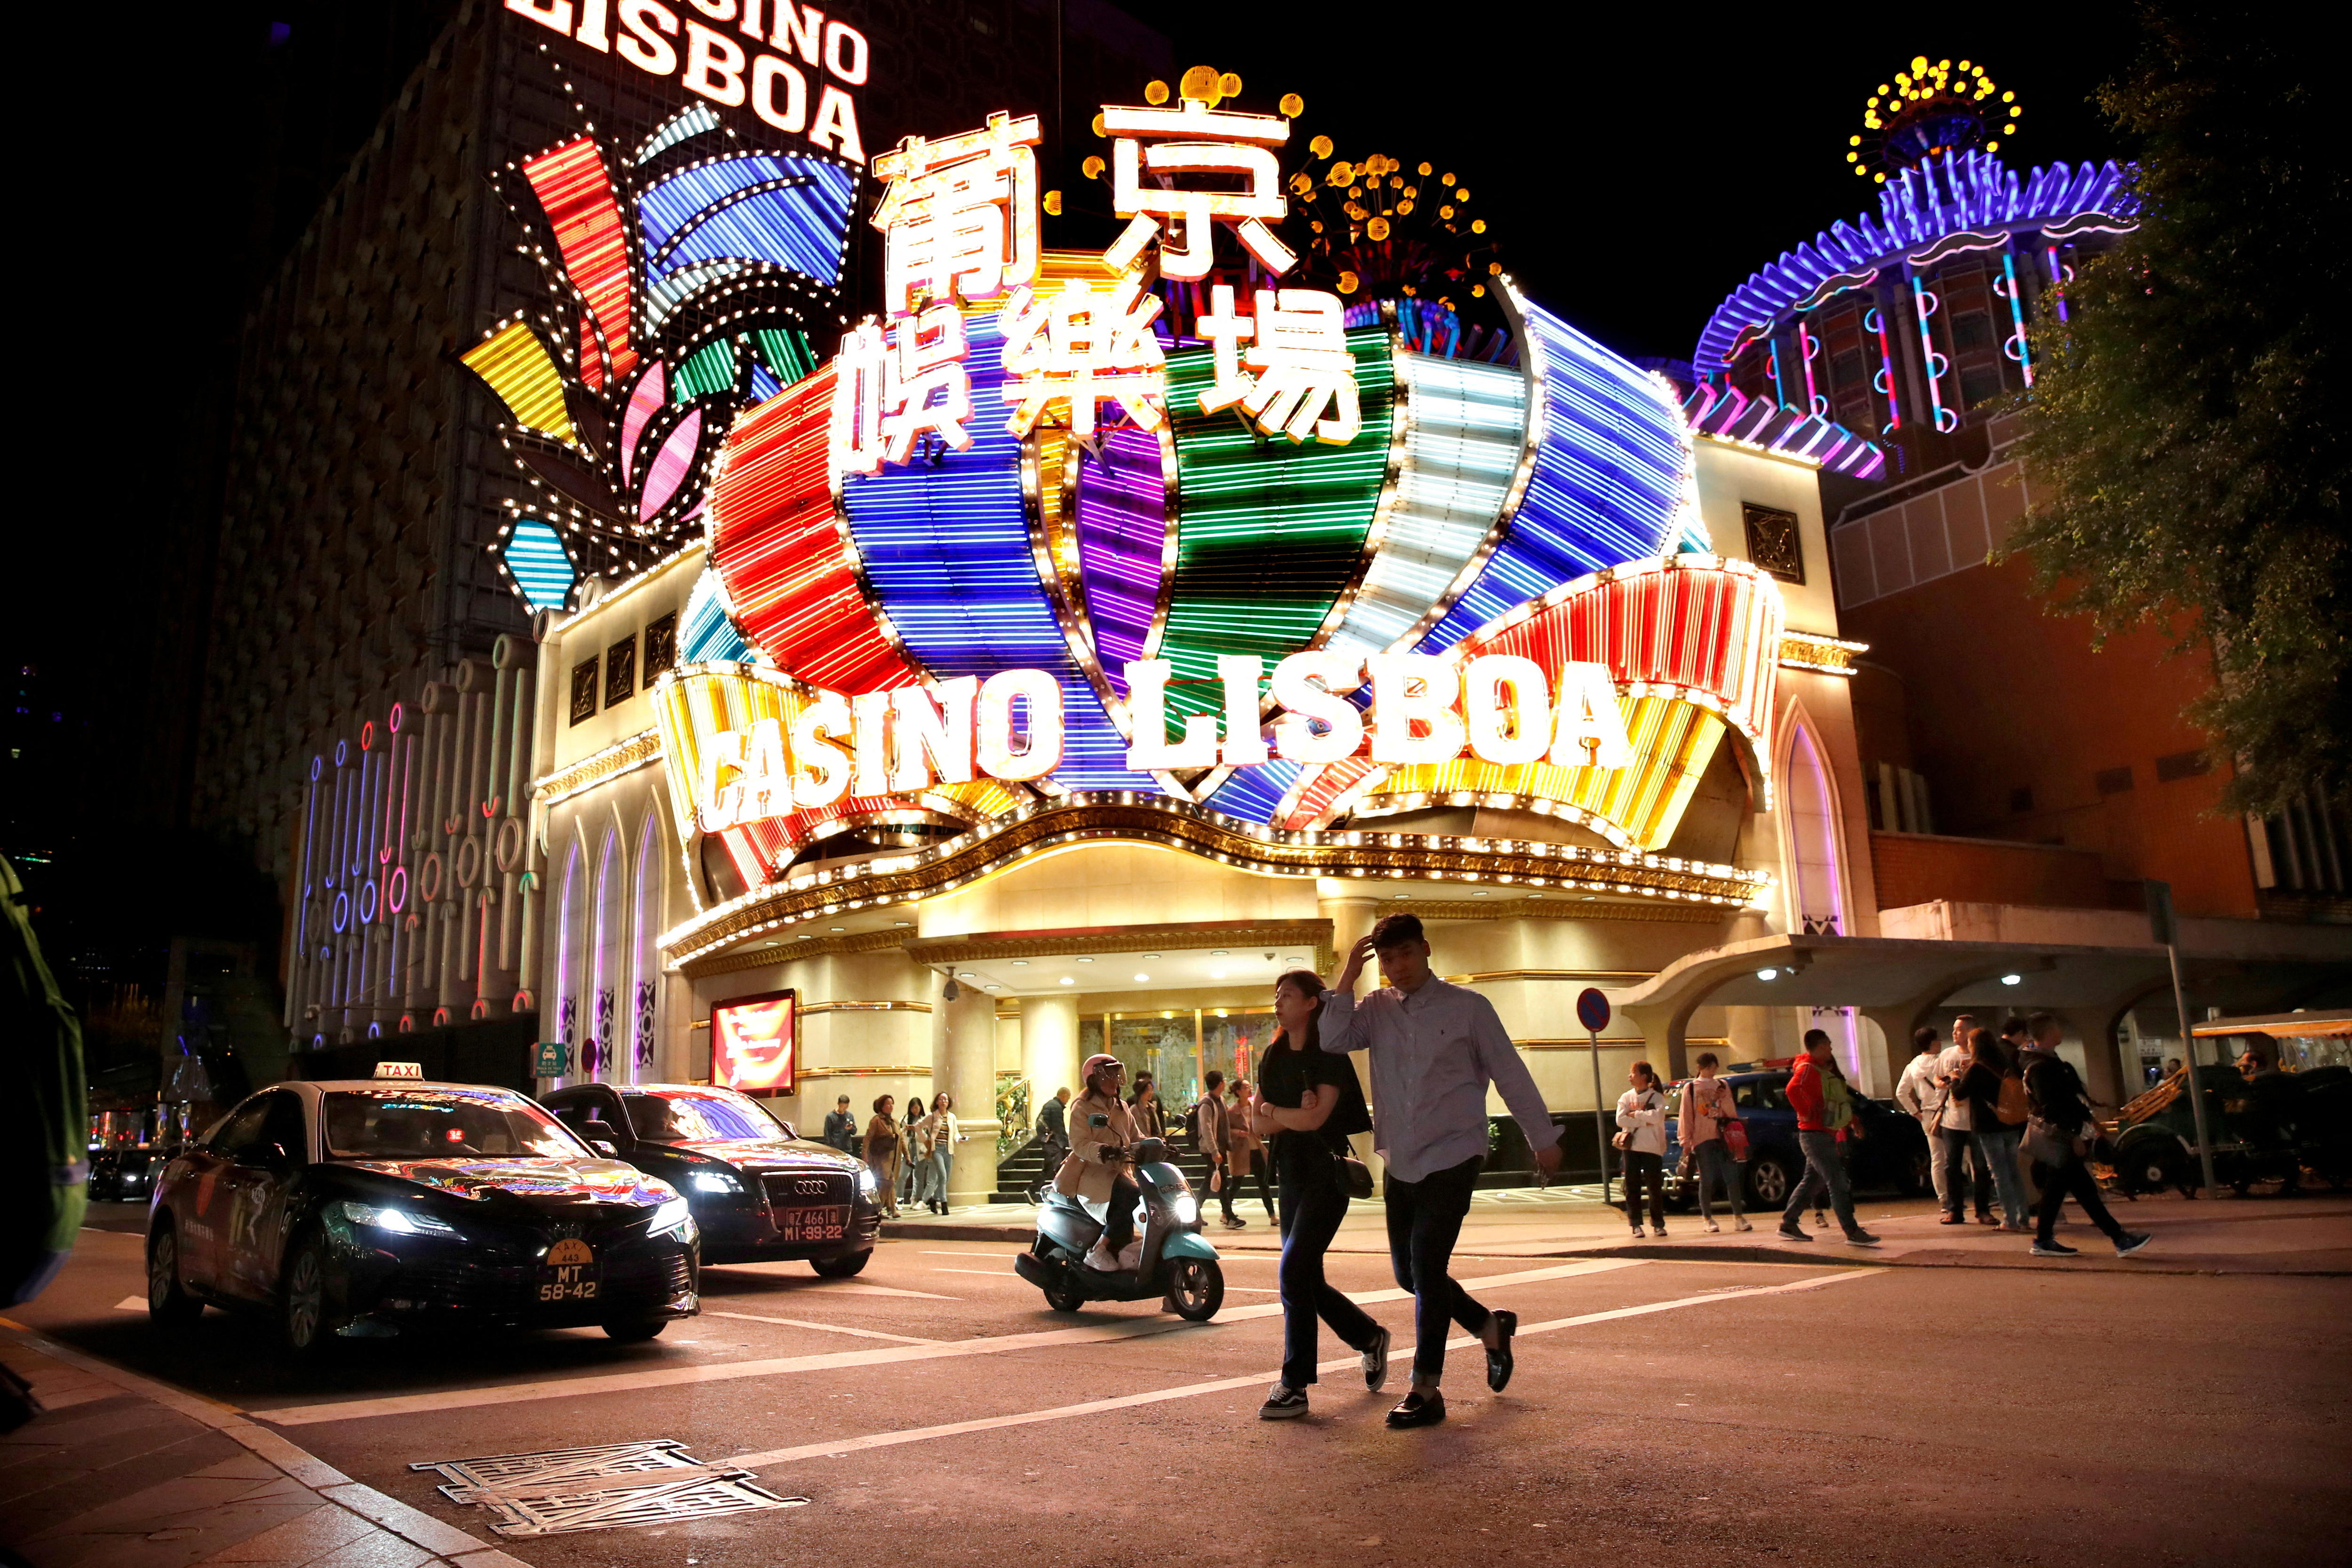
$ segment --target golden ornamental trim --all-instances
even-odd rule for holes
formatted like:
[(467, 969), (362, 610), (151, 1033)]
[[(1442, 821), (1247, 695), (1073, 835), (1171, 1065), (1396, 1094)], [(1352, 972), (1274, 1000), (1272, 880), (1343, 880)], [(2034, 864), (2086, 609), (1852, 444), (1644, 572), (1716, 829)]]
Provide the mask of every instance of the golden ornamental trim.
[(808, 938), (767, 948), (740, 949), (689, 963), (679, 963), (678, 970), (690, 979), (699, 979), (819, 957), (888, 951), (902, 946), (913, 934), (909, 929)]
[(803, 1017), (833, 1013), (856, 1012), (876, 1013), (882, 1012), (903, 1012), (928, 1015), (934, 1011), (930, 1003), (905, 1001), (865, 1001), (851, 1000), (810, 1003), (796, 1009), (798, 1016)]
[(657, 731), (648, 729), (545, 776), (532, 785), (534, 797), (550, 805), (618, 774), (660, 760), (661, 751)]
[(1640, 984), (1654, 977), (1654, 972), (1529, 969), (1517, 969), (1443, 976), (1451, 984), (1472, 984), (1519, 981), (1579, 981), (1590, 984), (1598, 983), (1622, 987)]
[[(660, 945), (674, 963), (689, 965), (744, 940), (849, 910), (934, 898), (1040, 855), (1089, 841), (1154, 844), (1261, 874), (1299, 877), (1390, 878), (1564, 889), (1686, 902), (1703, 913), (1665, 918), (1719, 919), (1748, 902), (1773, 879), (1766, 873), (1634, 852), (1527, 841), (1358, 830), (1280, 830), (1235, 819), (1181, 801), (1122, 793), (1076, 796), (1035, 805), (920, 852), (878, 856), (847, 866), (802, 872), (706, 910), (663, 935)], [(1416, 901), (1416, 911), (1445, 918), (1486, 918), (1466, 899), (1459, 903)]]
[(1869, 644), (1818, 634), (1784, 629), (1777, 658), (1780, 666), (1847, 677), (1853, 675), (1855, 656), (1868, 651)]
[(963, 963), (1021, 957), (1113, 952), (1147, 949), (1197, 951), (1258, 944), (1330, 951), (1332, 926), (1328, 920), (1316, 920), (1235, 924), (1192, 922), (1168, 925), (974, 933), (919, 940), (906, 944), (908, 958), (924, 963)]
[(1724, 906), (1566, 901), (1525, 898), (1507, 900), (1423, 900), (1383, 902), (1377, 907), (1377, 913), (1402, 911), (1414, 913), (1425, 920), (1466, 921), (1519, 919), (1553, 920), (1606, 920), (1675, 923), (1708, 923), (1730, 919), (1736, 911)]

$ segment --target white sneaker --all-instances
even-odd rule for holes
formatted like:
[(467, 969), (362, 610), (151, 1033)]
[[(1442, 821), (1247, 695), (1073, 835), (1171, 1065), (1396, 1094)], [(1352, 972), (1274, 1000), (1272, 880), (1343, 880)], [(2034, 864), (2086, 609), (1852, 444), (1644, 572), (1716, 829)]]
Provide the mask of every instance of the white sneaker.
[(1631, 1226), (1632, 1238), (1636, 1239), (1643, 1238), (1645, 1234), (1643, 1227), (1639, 1224), (1635, 1224)]
[(1749, 1232), (1754, 1229), (1753, 1226), (1743, 1216), (1735, 1219), (1735, 1228), (1740, 1232)]
[(1129, 1243), (1118, 1255), (1117, 1268), (1123, 1270), (1133, 1270), (1139, 1266), (1143, 1245), (1141, 1239)]
[(1085, 1267), (1099, 1272), (1111, 1272), (1118, 1268), (1117, 1258), (1109, 1251), (1106, 1243), (1098, 1241), (1089, 1252), (1085, 1260)]
[(1720, 1226), (1709, 1217), (1704, 1221), (1706, 1231), (1711, 1234), (1720, 1234)]

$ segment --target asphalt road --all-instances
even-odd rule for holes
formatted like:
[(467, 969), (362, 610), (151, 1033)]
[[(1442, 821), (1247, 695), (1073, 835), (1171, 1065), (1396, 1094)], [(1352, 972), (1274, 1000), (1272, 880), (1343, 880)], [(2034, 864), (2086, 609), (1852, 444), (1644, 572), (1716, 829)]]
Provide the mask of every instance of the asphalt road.
[(136, 1207), (104, 1205), (63, 1276), (17, 1318), (82, 1350), (244, 1409), (353, 1478), (488, 1539), (481, 1510), (450, 1505), (410, 1463), (652, 1438), (677, 1438), (701, 1462), (737, 1461), (808, 1507), (695, 1522), (502, 1542), (532, 1565), (931, 1564), (1481, 1563), (1572, 1558), (1582, 1564), (1765, 1557), (1846, 1563), (2341, 1563), (2351, 1502), (2352, 1363), (2341, 1347), (2352, 1282), (2326, 1278), (2146, 1276), (1875, 1268), (1829, 1243), (1819, 1267), (1654, 1259), (1457, 1258), (1474, 1294), (1520, 1313), (1519, 1372), (1506, 1394), (1488, 1394), (1475, 1351), (1449, 1362), (1450, 1421), (1433, 1432), (1390, 1433), (1379, 1417), (1402, 1390), (1411, 1312), (1378, 1257), (1335, 1257), (1333, 1279), (1397, 1332), (1401, 1353), (1386, 1395), (1367, 1394), (1347, 1352), (1325, 1336), (1326, 1369), (1307, 1420), (1261, 1424), (1255, 1410), (1280, 1359), (1273, 1258), (1233, 1256), (1224, 1311), (1193, 1327), (1141, 1302), (1057, 1316), (1010, 1272), (1011, 1247), (972, 1242), (888, 1242), (856, 1280), (821, 1280), (796, 1264), (706, 1269), (704, 1313), (647, 1345), (622, 1346), (593, 1331), (359, 1345), (320, 1372), (288, 1366), (268, 1325), (215, 1312), (179, 1336), (159, 1334), (143, 1315)]

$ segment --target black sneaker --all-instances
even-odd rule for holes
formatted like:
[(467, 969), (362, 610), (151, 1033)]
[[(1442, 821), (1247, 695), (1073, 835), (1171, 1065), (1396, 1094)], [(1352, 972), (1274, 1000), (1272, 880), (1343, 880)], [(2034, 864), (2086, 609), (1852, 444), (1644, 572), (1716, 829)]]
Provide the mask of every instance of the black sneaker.
[(1855, 1231), (1846, 1235), (1844, 1238), (1847, 1245), (1859, 1247), (1871, 1248), (1879, 1247), (1882, 1244), (1881, 1238), (1871, 1233), (1864, 1231)]
[(1500, 1349), (1488, 1349), (1486, 1352), (1487, 1382), (1491, 1390), (1500, 1393), (1505, 1389), (1514, 1371), (1515, 1363), (1512, 1341), (1517, 1330), (1517, 1314), (1509, 1310), (1496, 1310), (1489, 1314), (1500, 1328)]
[(1445, 1417), (1445, 1406), (1442, 1393), (1433, 1389), (1427, 1395), (1412, 1391), (1386, 1415), (1386, 1426), (1398, 1429), (1429, 1426), (1442, 1423)]
[(2056, 1258), (2079, 1256), (2079, 1250), (2053, 1240), (2046, 1241), (2037, 1240), (2031, 1248), (2031, 1255), (2035, 1257)]
[(2115, 1243), (2117, 1256), (2122, 1257), (2131, 1256), (2147, 1246), (2153, 1239), (2152, 1233), (2126, 1233)]
[(1263, 1420), (1279, 1420), (1305, 1416), (1308, 1412), (1308, 1398), (1306, 1392), (1277, 1382), (1271, 1389), (1259, 1412), (1259, 1418)]
[(1379, 1392), (1386, 1381), (1392, 1335), (1389, 1329), (1382, 1327), (1378, 1331), (1378, 1338), (1374, 1344), (1361, 1352), (1361, 1366), (1368, 1391)]
[(1796, 1228), (1785, 1224), (1779, 1227), (1777, 1234), (1780, 1238), (1785, 1240), (1810, 1243), (1813, 1240), (1813, 1237), (1800, 1228)]
[(1224, 1228), (1231, 1229), (1245, 1228), (1247, 1225), (1246, 1221), (1233, 1214), (1226, 1214), (1222, 1218), (1221, 1222)]

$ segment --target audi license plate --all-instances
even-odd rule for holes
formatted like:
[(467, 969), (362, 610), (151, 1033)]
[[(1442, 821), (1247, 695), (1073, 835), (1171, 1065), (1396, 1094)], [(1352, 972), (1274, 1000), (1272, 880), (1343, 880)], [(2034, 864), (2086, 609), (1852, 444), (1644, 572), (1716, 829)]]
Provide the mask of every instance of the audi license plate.
[(843, 1206), (786, 1208), (777, 1213), (776, 1219), (781, 1239), (790, 1242), (814, 1242), (843, 1239), (845, 1234), (849, 1210)]
[(541, 1302), (589, 1301), (596, 1299), (600, 1286), (593, 1250), (583, 1239), (568, 1238), (556, 1242), (547, 1252), (537, 1295)]

